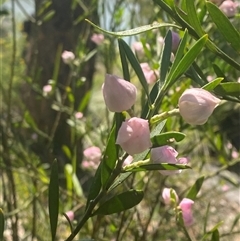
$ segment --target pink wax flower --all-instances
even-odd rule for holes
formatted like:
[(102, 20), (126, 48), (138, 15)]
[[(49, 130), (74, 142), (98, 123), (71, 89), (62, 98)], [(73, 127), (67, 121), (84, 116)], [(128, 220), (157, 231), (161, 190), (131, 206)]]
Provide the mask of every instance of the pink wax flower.
[[(186, 164), (187, 159), (183, 158), (185, 159), (179, 158), (181, 159), (177, 159), (178, 153), (173, 147), (167, 145), (159, 147), (153, 148), (152, 148), (150, 153), (152, 162), (155, 163), (161, 163), (180, 164)], [(163, 175), (171, 175), (176, 174), (181, 172), (181, 170), (159, 170), (159, 172)]]
[(82, 167), (85, 169), (97, 169), (98, 165), (99, 165), (101, 158), (101, 152), (100, 148), (95, 146), (91, 146), (83, 151), (83, 154), (85, 158), (82, 162)]
[(127, 120), (123, 122), (118, 132), (117, 138), (116, 140), (116, 144), (119, 144), (125, 152), (126, 151), (128, 154), (133, 155), (139, 153), (140, 153), (151, 147), (150, 134), (149, 124), (147, 120), (142, 119), (140, 118), (134, 117), (132, 118)]
[(75, 58), (74, 52), (73, 54), (71, 51), (66, 51), (66, 50), (62, 53), (62, 57), (61, 55), (63, 61), (65, 64), (69, 64), (72, 63)]
[(131, 83), (119, 77), (112, 75), (106, 74), (105, 81), (102, 87), (102, 90), (105, 103), (108, 109), (113, 112), (120, 112), (125, 111), (131, 108), (134, 104), (136, 100), (137, 90), (135, 86)]
[(104, 35), (103, 34), (99, 34), (95, 33), (91, 36), (91, 41), (95, 43), (97, 45), (101, 45), (103, 43), (104, 39)]
[(70, 210), (71, 211), (68, 211), (65, 213), (67, 217), (68, 217), (70, 221), (73, 221), (74, 219), (74, 212)]
[(186, 226), (187, 227), (192, 225), (194, 221), (193, 218), (192, 210), (192, 206), (194, 203), (194, 201), (190, 199), (186, 198), (185, 198), (180, 202), (179, 207), (181, 208), (182, 212), (183, 219), (185, 227)]
[(81, 119), (83, 117), (83, 113), (81, 112), (76, 112), (75, 115), (76, 120), (77, 119)]
[(236, 15), (238, 6), (238, 3), (230, 0), (227, 0), (223, 2), (219, 7), (220, 10), (228, 17), (234, 17)]
[(213, 112), (220, 102), (220, 99), (219, 99), (214, 96), (209, 92), (203, 89), (199, 88), (191, 88), (193, 89), (189, 89), (185, 90), (179, 99), (178, 106), (179, 104), (179, 110), (182, 117), (188, 124), (197, 125), (202, 125), (206, 123), (209, 117)]
[(140, 65), (144, 74), (145, 77), (148, 84), (152, 84), (156, 82), (158, 73), (150, 68), (149, 64), (147, 63), (141, 63)]
[(171, 188), (164, 188), (162, 194), (163, 199), (165, 204), (168, 205), (170, 205), (173, 201), (171, 198), (171, 191), (174, 196), (177, 204), (178, 202), (178, 196), (175, 190)]

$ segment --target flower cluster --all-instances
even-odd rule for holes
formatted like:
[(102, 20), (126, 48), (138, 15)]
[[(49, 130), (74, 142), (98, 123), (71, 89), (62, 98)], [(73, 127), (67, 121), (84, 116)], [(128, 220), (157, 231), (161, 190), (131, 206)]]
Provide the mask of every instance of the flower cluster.
[[(194, 125), (201, 125), (205, 123), (217, 105), (219, 104), (220, 100), (204, 89), (196, 88), (188, 89), (183, 93), (179, 99), (179, 111), (184, 120), (188, 123)], [(120, 145), (124, 151), (131, 155), (137, 154), (151, 148), (150, 131), (148, 120), (136, 117), (133, 117), (123, 122), (119, 130), (116, 142), (116, 144)], [(108, 109), (113, 112), (119, 112), (128, 111), (135, 103), (137, 95), (137, 88), (132, 83), (114, 75), (107, 74), (102, 89), (104, 100)], [(176, 159), (178, 153), (169, 145), (151, 149), (151, 158), (154, 163), (171, 163), (175, 164), (179, 163), (186, 164), (188, 159)], [(163, 174), (177, 173), (174, 171), (162, 171)]]
[[(188, 198), (183, 198), (179, 204), (178, 206), (181, 211), (184, 224), (187, 227), (193, 225), (194, 221), (192, 210), (192, 207), (194, 203), (194, 201)], [(179, 200), (179, 198), (175, 190), (171, 188), (164, 188), (162, 193), (162, 197), (165, 204), (167, 205), (171, 205), (175, 206), (178, 204)]]

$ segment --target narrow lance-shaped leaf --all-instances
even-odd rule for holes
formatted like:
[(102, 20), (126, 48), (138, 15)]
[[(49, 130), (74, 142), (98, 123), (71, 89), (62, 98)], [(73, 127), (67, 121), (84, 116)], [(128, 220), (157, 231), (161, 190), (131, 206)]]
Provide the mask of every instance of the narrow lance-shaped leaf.
[(180, 61), (179, 63), (173, 71), (174, 72), (169, 73), (168, 77), (167, 78), (167, 87), (170, 87), (182, 74), (186, 72), (196, 58), (198, 56), (206, 42), (208, 38), (207, 35), (205, 35), (199, 39), (192, 47), (183, 57)]
[(123, 31), (115, 32), (108, 31), (96, 25), (87, 19), (84, 20), (86, 21), (93, 26), (103, 33), (117, 37), (123, 37), (136, 35), (155, 29), (165, 27), (173, 27), (178, 28), (180, 29), (181, 27), (177, 25), (170, 23), (151, 23), (153, 24), (146, 25), (132, 29)]
[(214, 230), (212, 234), (211, 241), (219, 241), (220, 239), (220, 237), (218, 229)]
[(199, 178), (198, 178), (192, 187), (191, 187), (186, 196), (186, 198), (188, 198), (192, 200), (195, 200), (197, 195), (201, 188), (204, 180), (204, 176)]
[(3, 240), (4, 224), (4, 216), (3, 211), (0, 207), (0, 240)]
[(102, 186), (101, 183), (101, 171), (102, 163), (99, 164), (101, 165), (99, 165), (97, 170), (96, 171), (94, 178), (91, 184), (89, 192), (86, 206), (86, 210), (87, 210), (90, 203), (90, 202), (96, 198), (100, 191)]
[(190, 0), (186, 0), (186, 6), (187, 14), (189, 22), (199, 36), (200, 37), (204, 35), (205, 34), (201, 26), (200, 22), (198, 18), (197, 12), (194, 5), (194, 1)]
[(169, 75), (171, 75), (182, 58), (183, 57), (187, 42), (188, 31), (189, 30), (185, 29), (184, 34), (180, 42), (179, 46), (177, 50), (173, 64), (169, 73)]
[(59, 188), (58, 169), (58, 165), (57, 160), (54, 160), (51, 169), (50, 181), (49, 186), (49, 214), (51, 230), (52, 240), (53, 241), (55, 240), (57, 227), (58, 220), (59, 204)]
[(134, 190), (130, 190), (123, 193), (117, 195), (108, 200), (99, 207), (92, 215), (92, 216), (97, 215), (107, 215), (124, 211), (133, 207), (140, 203), (143, 198), (144, 194), (143, 191)]
[[(123, 172), (133, 172), (148, 171), (165, 170), (176, 170), (187, 169), (191, 169), (191, 167), (186, 165), (187, 164), (172, 164), (168, 163), (146, 164), (133, 163), (133, 164), (128, 165), (124, 167)], [(142, 161), (143, 163), (146, 161)]]
[(164, 43), (164, 47), (161, 60), (160, 66), (160, 82), (158, 83), (164, 83), (169, 67), (170, 63), (171, 52), (172, 46), (172, 34), (170, 30), (169, 30), (166, 36)]
[(225, 83), (221, 83), (217, 86), (216, 86), (214, 90), (216, 94), (218, 94), (224, 96), (228, 95), (238, 97), (236, 98), (240, 98), (240, 83), (236, 82), (229, 82)]
[[(119, 43), (119, 52), (121, 60), (122, 68), (123, 72), (123, 76), (125, 80), (130, 81), (130, 74), (127, 60), (126, 55), (124, 49), (123, 49), (121, 44)], [(119, 41), (119, 39), (117, 40)]]
[(149, 99), (148, 86), (148, 84), (147, 83), (141, 67), (139, 63), (131, 49), (125, 41), (121, 39), (120, 38), (118, 42), (119, 44), (119, 48), (121, 48), (124, 52), (126, 56), (135, 72), (138, 77), (139, 80), (145, 92)]
[(237, 30), (232, 24), (224, 13), (214, 4), (208, 1), (206, 3), (207, 9), (213, 21), (216, 25), (218, 29), (223, 36), (231, 45), (236, 51), (240, 52), (240, 34)]
[(117, 146), (115, 143), (116, 136), (115, 132), (116, 128), (116, 125), (114, 125), (110, 133), (107, 144), (103, 159), (102, 158), (101, 169), (101, 180), (102, 186), (104, 186), (108, 180), (114, 168), (118, 157), (117, 156)]
[(186, 135), (180, 132), (173, 132), (175, 131), (171, 132), (162, 133), (151, 138), (151, 143), (152, 141), (153, 146), (160, 146), (167, 145), (175, 141), (178, 142), (184, 139)]
[(204, 89), (210, 91), (212, 90), (222, 82), (224, 78), (217, 78), (215, 79), (202, 87), (202, 89)]

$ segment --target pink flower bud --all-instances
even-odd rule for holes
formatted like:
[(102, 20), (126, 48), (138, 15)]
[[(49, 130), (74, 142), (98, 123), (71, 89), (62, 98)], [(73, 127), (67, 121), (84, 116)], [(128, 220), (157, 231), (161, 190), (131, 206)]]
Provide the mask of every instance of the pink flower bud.
[(69, 51), (64, 51), (62, 54), (62, 59), (65, 64), (69, 64), (72, 63), (75, 58), (75, 57), (74, 53), (73, 53)]
[(96, 147), (97, 146), (93, 146), (88, 148), (83, 151), (83, 154), (85, 158), (82, 163), (82, 167), (85, 169), (97, 169), (98, 166), (100, 162), (101, 156), (101, 152), (100, 148)]
[(179, 110), (182, 117), (188, 124), (197, 125), (202, 125), (207, 122), (207, 121), (209, 117), (212, 113), (215, 108), (219, 104), (220, 100), (214, 96), (209, 92), (203, 89), (197, 88), (191, 88), (193, 89), (188, 89), (184, 91), (184, 92), (179, 99), (178, 106), (179, 104)]
[(70, 210), (71, 211), (68, 211), (65, 213), (67, 217), (68, 217), (70, 221), (73, 221), (74, 219), (74, 212)]
[(132, 118), (127, 120), (123, 122), (118, 132), (117, 141), (116, 139), (116, 144), (119, 144), (125, 152), (126, 151), (128, 154), (133, 155), (139, 153), (140, 153), (151, 147), (150, 134), (149, 126), (148, 121), (140, 118), (134, 117)]
[(51, 92), (52, 90), (52, 86), (48, 84), (48, 85), (43, 86), (43, 91), (45, 95)]
[(171, 202), (171, 191), (172, 193), (175, 197), (176, 202), (178, 202), (179, 198), (178, 200), (178, 196), (175, 190), (170, 188), (164, 188), (162, 194), (163, 199), (165, 204), (167, 205), (171, 204), (172, 200)]
[[(151, 149), (151, 159), (153, 163), (166, 163), (177, 164), (178, 162), (177, 158), (178, 153), (175, 149), (170, 146), (165, 145), (160, 147), (154, 148)], [(164, 175), (169, 175), (173, 174), (180, 173), (180, 170), (160, 170), (159, 172)]]
[(220, 6), (219, 9), (228, 17), (234, 17), (237, 12), (238, 3), (234, 2), (230, 0), (228, 0), (224, 1)]
[(148, 63), (141, 63), (140, 65), (144, 74), (145, 77), (148, 84), (152, 84), (156, 82), (157, 78), (157, 74), (156, 71), (152, 70), (149, 65)]
[(137, 90), (135, 86), (131, 83), (125, 80), (113, 75), (106, 74), (105, 81), (102, 87), (103, 95), (105, 102), (106, 105), (109, 110), (113, 112), (120, 112), (125, 111), (131, 108), (134, 104), (136, 100)]
[(102, 34), (98, 34), (94, 33), (91, 37), (91, 41), (95, 43), (97, 45), (101, 45), (103, 43), (104, 39), (104, 35)]
[(194, 201), (190, 199), (186, 198), (185, 198), (180, 202), (179, 207), (180, 207), (182, 211), (183, 221), (184, 221), (184, 225), (187, 226), (187, 227), (192, 225), (194, 220), (193, 219), (192, 210), (192, 206), (194, 203)]
[(81, 119), (83, 117), (83, 113), (81, 112), (76, 112), (75, 115), (76, 120), (77, 119)]

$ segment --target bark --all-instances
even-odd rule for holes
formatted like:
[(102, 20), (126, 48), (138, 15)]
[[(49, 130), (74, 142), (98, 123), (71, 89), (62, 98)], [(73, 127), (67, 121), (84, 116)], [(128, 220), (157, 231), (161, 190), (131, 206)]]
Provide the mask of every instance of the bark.
[[(59, 49), (75, 52), (78, 46), (84, 46), (88, 52), (96, 47), (90, 40), (92, 29), (89, 24), (83, 20), (87, 18), (98, 24), (97, 5), (97, 0), (87, 1), (81, 1), (85, 5), (84, 9), (78, 5), (73, 8), (73, 1), (67, 0), (51, 0), (51, 5), (42, 11), (44, 4), (44, 0), (36, 0), (35, 19), (35, 23), (26, 22), (24, 26), (27, 33), (27, 44), (24, 56), (27, 68), (27, 74), (30, 78), (31, 82), (25, 82), (22, 87), (22, 98), (28, 111), (34, 120), (39, 130), (50, 136), (53, 134), (53, 141), (49, 144), (48, 138), (39, 137), (37, 142), (32, 146), (33, 150), (40, 156), (42, 161), (51, 161), (55, 156), (64, 164), (66, 161), (62, 152), (62, 146), (65, 145), (72, 149), (73, 147), (70, 140), (70, 129), (66, 122), (68, 116), (66, 113), (62, 113), (59, 119), (58, 112), (53, 110), (51, 106), (53, 102), (53, 98), (46, 99), (42, 97), (41, 93), (35, 89), (41, 90), (43, 86), (47, 84), (49, 79), (53, 77), (55, 62)], [(76, 109), (84, 96), (91, 88), (94, 71), (95, 57), (93, 57), (81, 67), (81, 72), (77, 73), (78, 77), (86, 77), (85, 83), (79, 87), (75, 87), (75, 99), (74, 108)], [(61, 95), (64, 96), (65, 88), (69, 83), (69, 77), (70, 69), (68, 65), (64, 64), (61, 60), (57, 81), (57, 85), (62, 87)], [(55, 11), (53, 17), (47, 21), (43, 21), (43, 16), (51, 11)], [(80, 16), (82, 19), (79, 23), (75, 24), (76, 21)], [(81, 139), (78, 144), (81, 154)], [(67, 99), (64, 104), (68, 106)], [(55, 128), (57, 122), (57, 127)]]

